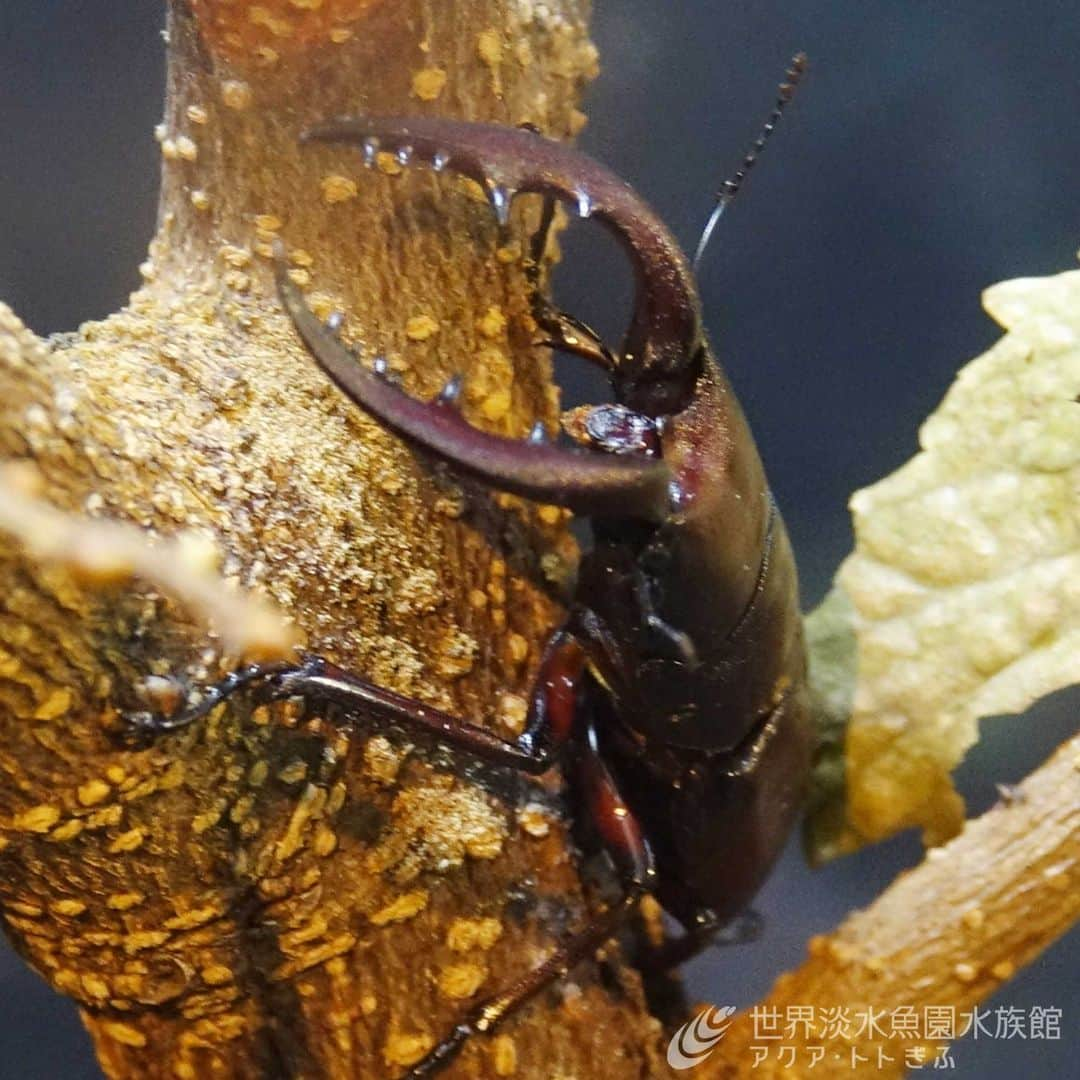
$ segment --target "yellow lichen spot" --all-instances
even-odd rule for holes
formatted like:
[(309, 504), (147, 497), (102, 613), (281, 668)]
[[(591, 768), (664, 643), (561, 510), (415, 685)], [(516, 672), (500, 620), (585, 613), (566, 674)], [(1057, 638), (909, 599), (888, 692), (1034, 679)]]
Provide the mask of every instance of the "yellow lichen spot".
[(505, 265), (509, 265), (517, 261), (520, 253), (513, 245), (503, 245), (496, 249), (496, 259), (501, 263)]
[(353, 35), (353, 31), (345, 27), (335, 27), (329, 33), (329, 38), (332, 43), (337, 44), (342, 44), (350, 39)]
[(499, 723), (513, 734), (519, 734), (524, 730), (528, 711), (527, 701), (519, 695), (510, 693), (503, 693), (500, 698), (497, 716)]
[(221, 87), (221, 98), (226, 107), (236, 110), (245, 110), (251, 105), (253, 95), (251, 87), (247, 82), (240, 80), (226, 80)]
[(156, 948), (169, 940), (170, 934), (165, 931), (148, 931), (137, 931), (130, 934), (123, 940), (123, 949), (129, 956), (149, 948)]
[(112, 784), (118, 784), (123, 783), (127, 775), (125, 770), (121, 765), (114, 764), (107, 767), (105, 771), (105, 778)]
[(55, 719), (68, 711), (72, 702), (72, 694), (69, 689), (63, 688), (53, 691), (37, 708), (34, 713), (34, 719), (49, 720)]
[(143, 1048), (147, 1042), (146, 1036), (141, 1032), (132, 1026), (115, 1021), (106, 1021), (101, 1024), (99, 1030), (108, 1037), (124, 1045), (136, 1048)]
[(211, 205), (211, 199), (208, 193), (202, 189), (196, 189), (191, 192), (189, 197), (192, 207), (201, 212), (208, 210)]
[(488, 597), (484, 591), (474, 588), (469, 591), (468, 598), (469, 602), (472, 607), (477, 610), (482, 610), (488, 605)]
[(172, 792), (183, 783), (187, 773), (187, 767), (182, 760), (177, 759), (173, 764), (164, 771), (158, 779), (157, 792)]
[(334, 831), (325, 825), (320, 824), (316, 830), (312, 845), (315, 854), (321, 857), (325, 857), (331, 854), (337, 847), (337, 837)]
[(406, 323), (405, 334), (411, 341), (425, 341), (434, 336), (439, 331), (439, 324), (437, 320), (428, 314), (421, 314), (410, 317)]
[(500, 339), (505, 334), (507, 325), (507, 318), (499, 306), (490, 306), (482, 317), (477, 320), (477, 328), (482, 335), (492, 340)]
[(422, 1034), (393, 1034), (388, 1039), (383, 1050), (384, 1061), (390, 1066), (408, 1067), (422, 1059), (434, 1045), (434, 1040), (431, 1036)]
[(27, 832), (44, 833), (49, 831), (59, 820), (61, 816), (61, 811), (58, 807), (47, 804), (40, 804), (16, 815), (12, 823), (14, 829)]
[(417, 71), (412, 77), (412, 92), (415, 97), (423, 101), (434, 101), (441, 95), (447, 80), (447, 72), (439, 67), (430, 67)]
[(252, 23), (263, 27), (276, 37), (285, 38), (291, 37), (294, 32), (294, 25), (286, 19), (275, 14), (262, 5), (253, 5), (248, 8), (248, 20)]
[(309, 252), (304, 249), (297, 248), (289, 251), (288, 256), (289, 262), (296, 266), (306, 268), (310, 268), (314, 262), (314, 258)]
[(253, 223), (256, 229), (264, 231), (268, 233), (276, 233), (280, 231), (283, 226), (284, 222), (279, 216), (272, 214), (258, 214), (253, 219)]
[(219, 250), (220, 255), (226, 264), (235, 269), (242, 269), (251, 264), (251, 254), (247, 249), (232, 245), (223, 245)]
[(556, 527), (564, 520), (564, 512), (562, 508), (554, 505), (546, 504), (539, 507), (537, 511), (537, 515), (542, 523), (550, 527)]
[(515, 1073), (517, 1066), (516, 1046), (512, 1036), (502, 1034), (497, 1036), (492, 1040), (491, 1047), (492, 1064), (496, 1075), (500, 1077), (509, 1077)]
[(200, 973), (203, 982), (210, 986), (221, 986), (233, 981), (233, 971), (225, 965), (215, 964), (203, 968)]
[(490, 28), (480, 32), (477, 36), (477, 55), (487, 65), (493, 68), (498, 66), (502, 60), (502, 40), (499, 30)]
[(259, 787), (264, 783), (267, 778), (269, 770), (268, 762), (263, 758), (253, 764), (248, 772), (247, 779), (248, 785), (252, 787)]
[(511, 409), (511, 396), (509, 390), (501, 389), (487, 396), (481, 404), (480, 409), (481, 414), (489, 421), (497, 421), (503, 419)]
[(961, 917), (964, 924), (969, 930), (976, 931), (982, 927), (985, 921), (985, 916), (983, 911), (979, 908), (970, 908), (964, 912)]
[(160, 142), (161, 153), (163, 158), (170, 161), (174, 161), (178, 159), (179, 155), (177, 149), (175, 140), (171, 138), (165, 138)]
[(176, 138), (175, 143), (178, 156), (185, 161), (194, 162), (198, 156), (198, 149), (196, 144), (189, 136), (183, 135)]
[(544, 838), (550, 833), (550, 822), (547, 816), (540, 807), (531, 805), (522, 809), (518, 816), (519, 823), (526, 834), (535, 838)]
[(93, 813), (86, 820), (86, 828), (106, 828), (116, 826), (122, 821), (124, 809), (121, 804), (112, 804)]
[(207, 110), (203, 107), (193, 103), (186, 108), (186, 116), (191, 123), (198, 125), (204, 125), (208, 123), (209, 116)]
[(102, 1000), (108, 999), (111, 995), (112, 991), (107, 981), (98, 975), (88, 973), (81, 976), (80, 981), (83, 989), (88, 996)]
[(529, 651), (529, 645), (527, 639), (517, 633), (512, 633), (508, 638), (508, 648), (512, 661), (517, 664), (521, 663), (527, 658)]
[(140, 847), (145, 839), (145, 831), (141, 828), (134, 828), (117, 836), (107, 848), (109, 853), (115, 854), (133, 851)]
[(202, 926), (213, 921), (221, 916), (222, 912), (220, 907), (209, 905), (201, 908), (195, 908), (177, 915), (167, 920), (163, 924), (164, 928), (170, 930), (187, 930)]
[(370, 920), (374, 925), (379, 926), (406, 921), (425, 909), (428, 903), (429, 895), (427, 890), (419, 889), (404, 894), (377, 912), (371, 915)]
[(288, 278), (299, 288), (306, 288), (311, 285), (312, 278), (310, 272), (303, 268), (293, 268), (288, 271)]
[(488, 971), (485, 965), (467, 961), (451, 965), (440, 972), (437, 982), (440, 993), (453, 1000), (464, 1000), (474, 996), (488, 977)]
[(954, 976), (960, 981), (966, 983), (971, 983), (977, 978), (978, 970), (974, 965), (970, 963), (963, 962), (955, 965), (953, 969)]
[(50, 842), (65, 842), (72, 839), (80, 834), (84, 828), (84, 821), (77, 819), (71, 819), (58, 827), (50, 833), (48, 838)]
[(1015, 973), (1015, 966), (1011, 961), (1005, 960), (994, 964), (991, 969), (992, 975), (996, 978), (1003, 981), (1010, 979)]
[(376, 1011), (378, 1004), (376, 996), (370, 993), (362, 995), (360, 1002), (361, 1012), (366, 1016), (370, 1016)]
[(101, 779), (93, 779), (82, 785), (77, 790), (77, 797), (80, 804), (87, 807), (95, 805), (105, 800), (111, 792), (110, 786)]
[(319, 10), (323, 5), (324, 0), (289, 0), (290, 5), (300, 10)]
[(340, 174), (327, 174), (320, 182), (323, 201), (328, 204), (338, 204), (356, 198), (358, 194), (358, 184), (352, 179)]
[(364, 770), (366, 774), (383, 783), (390, 784), (396, 780), (404, 756), (385, 736), (377, 735), (370, 738), (365, 745), (363, 750)]
[(343, 782), (339, 781), (331, 788), (326, 804), (325, 811), (328, 816), (336, 814), (344, 805), (347, 795), (347, 790), (346, 786)]
[(299, 759), (294, 759), (285, 765), (277, 774), (277, 778), (282, 782), (286, 784), (294, 784), (302, 781), (306, 778), (308, 771), (308, 767), (307, 763)]
[(196, 816), (192, 821), (191, 825), (193, 832), (200, 835), (217, 824), (221, 819), (224, 813), (224, 806), (212, 808)]
[(111, 894), (106, 900), (106, 905), (109, 909), (117, 911), (126, 911), (143, 903), (145, 899), (145, 894), (137, 891)]
[(194, 1065), (187, 1061), (181, 1060), (174, 1063), (173, 1070), (174, 1076), (179, 1080), (197, 1080), (198, 1073)]
[(22, 901), (11, 901), (6, 906), (7, 910), (29, 918), (40, 918), (44, 913), (44, 909), (38, 905)]
[(268, 260), (274, 258), (274, 250), (270, 243), (261, 242), (253, 245), (252, 251), (260, 257)]
[(376, 167), (384, 174), (390, 176), (397, 176), (403, 172), (403, 167), (401, 163), (394, 154), (387, 151), (380, 151), (376, 156)]
[(53, 914), (64, 917), (75, 917), (84, 913), (87, 909), (87, 905), (83, 901), (72, 899), (62, 899), (54, 902), (50, 904), (50, 909)]
[(499, 919), (491, 917), (480, 918), (456, 918), (451, 924), (448, 930), (446, 940), (448, 947), (457, 952), (469, 952), (475, 949), (488, 950), (502, 937), (503, 928)]
[(252, 282), (249, 274), (233, 269), (226, 271), (223, 276), (223, 280), (226, 286), (237, 292), (246, 293), (250, 288)]

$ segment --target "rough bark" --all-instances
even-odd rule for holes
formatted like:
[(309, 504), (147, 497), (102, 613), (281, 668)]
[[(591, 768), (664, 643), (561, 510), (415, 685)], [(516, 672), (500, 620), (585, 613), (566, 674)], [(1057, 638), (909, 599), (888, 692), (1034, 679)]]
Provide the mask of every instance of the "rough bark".
[[(171, 11), (161, 213), (142, 288), (118, 315), (42, 344), (6, 312), (0, 320), (0, 451), (37, 467), (38, 499), (69, 514), (130, 522), (157, 538), (196, 528), (216, 543), (227, 583), (262, 592), (293, 619), (307, 645), (383, 684), (513, 734), (544, 635), (560, 618), (553, 590), (574, 557), (561, 512), (460, 489), (347, 404), (300, 348), (275, 301), (266, 256), (280, 234), (315, 310), (342, 309), (350, 340), (386, 351), (410, 391), (429, 396), (454, 371), (467, 375), (466, 412), (478, 425), (509, 435), (556, 416), (547, 357), (534, 347), (522, 272), (518, 214), (508, 243), (468, 186), (382, 161), (365, 174), (355, 154), (296, 146), (303, 124), (350, 111), (442, 113), (538, 126), (560, 138), (581, 126), (576, 97), (596, 60), (584, 26), (586, 0), (505, 1), (177, 0)], [(384, 729), (338, 732), (332, 718), (238, 698), (192, 729), (136, 751), (115, 740), (116, 712), (228, 671), (244, 638), (211, 634), (199, 609), (160, 588), (137, 558), (119, 569), (137, 578), (123, 585), (28, 526), (0, 538), (4, 590), (0, 602), (0, 902), (9, 935), (50, 984), (77, 1000), (109, 1076), (391, 1076), (419, 1057), (475, 998), (532, 965), (588, 911), (552, 788), (495, 775)], [(656, 1024), (644, 1012), (636, 980), (615, 961), (606, 980), (589, 964), (496, 1037), (470, 1045), (450, 1076), (653, 1076)], [(246, 643), (264, 652), (282, 648), (259, 634)]]
[[(931, 850), (923, 864), (898, 878), (867, 910), (853, 914), (832, 934), (811, 939), (808, 959), (799, 969), (781, 976), (759, 1008), (757, 1023), (751, 1011), (740, 1016), (718, 1044), (702, 1074), (711, 1077), (780, 1077), (808, 1072), (819, 1047), (825, 1052), (812, 1066), (814, 1076), (900, 1077), (921, 1060), (928, 1066), (951, 1040), (947, 1035), (929, 1039), (924, 1009), (929, 1006), (955, 1010), (958, 1035), (964, 1032), (971, 1011), (1069, 929), (1080, 917), (1077, 871), (1080, 864), (1080, 738), (1070, 740), (995, 807), (972, 822), (950, 843)], [(916, 1009), (918, 1028), (893, 1031), (891, 1014), (901, 1006)], [(848, 1032), (822, 1025), (831, 1010), (844, 1010), (851, 1019)], [(786, 1026), (799, 1005), (814, 1010), (811, 1028)], [(870, 1008), (883, 1018), (883, 1033), (860, 1023)], [(781, 1057), (778, 1046), (794, 1048)], [(769, 1054), (760, 1061), (755, 1046)]]

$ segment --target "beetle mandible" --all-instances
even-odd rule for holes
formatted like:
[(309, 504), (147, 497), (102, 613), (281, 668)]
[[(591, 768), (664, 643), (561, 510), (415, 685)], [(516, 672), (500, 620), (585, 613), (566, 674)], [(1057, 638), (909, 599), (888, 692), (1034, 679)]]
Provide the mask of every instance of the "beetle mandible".
[[(524, 443), (484, 433), (468, 424), (455, 407), (462, 383), (455, 377), (430, 403), (411, 398), (388, 379), (384, 360), (367, 369), (336, 335), (341, 319), (320, 323), (290, 279), (279, 246), (275, 267), (280, 298), (309, 352), (346, 395), (415, 448), (495, 488), (571, 509), (592, 519), (595, 545), (583, 560), (568, 618), (546, 644), (523, 733), (514, 741), (367, 682), (323, 659), (242, 669), (204, 692), (198, 702), (172, 715), (131, 714), (131, 730), (148, 734), (174, 730), (204, 715), (228, 695), (257, 682), (269, 696), (313, 698), (429, 733), (436, 740), (496, 764), (538, 775), (563, 762), (579, 808), (591, 820), (622, 881), (623, 897), (516, 982), (481, 1002), (407, 1075), (430, 1076), (451, 1060), (471, 1034), (487, 1032), (612, 936), (643, 894), (650, 891), (687, 932), (670, 955), (682, 959), (745, 910), (779, 853), (797, 814), (809, 769), (812, 739), (794, 558), (743, 414), (703, 332), (698, 294), (691, 266), (661, 220), (624, 182), (592, 159), (533, 131), (444, 119), (383, 117), (342, 120), (304, 133), (307, 141), (357, 143), (369, 162), (380, 149), (468, 176), (482, 185), (502, 226), (517, 193), (540, 193), (545, 201), (531, 265), (538, 268), (557, 199), (607, 226), (633, 263), (637, 287), (632, 319), (618, 355), (589, 328), (536, 295), (536, 317), (554, 345), (608, 368), (616, 403), (590, 408), (581, 427), (588, 448), (555, 446), (538, 424)], [(806, 62), (796, 56), (774, 110), (742, 168), (721, 190), (697, 255), (779, 117)]]

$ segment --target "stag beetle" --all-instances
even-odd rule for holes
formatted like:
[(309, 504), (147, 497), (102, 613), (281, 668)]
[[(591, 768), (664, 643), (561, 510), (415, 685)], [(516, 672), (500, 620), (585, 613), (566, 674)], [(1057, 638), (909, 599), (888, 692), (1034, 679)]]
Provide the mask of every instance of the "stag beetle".
[[(592, 822), (622, 881), (622, 897), (532, 971), (477, 1005), (408, 1075), (429, 1076), (450, 1061), (473, 1033), (493, 1031), (506, 1017), (610, 938), (644, 893), (651, 892), (687, 932), (671, 955), (682, 959), (744, 911), (780, 851), (800, 806), (812, 750), (794, 556), (742, 411), (704, 336), (694, 272), (664, 224), (622, 180), (587, 156), (530, 131), (439, 118), (345, 119), (305, 133), (306, 141), (357, 143), (370, 163), (380, 149), (468, 176), (483, 186), (502, 225), (515, 195), (531, 191), (545, 196), (541, 227), (534, 239), (532, 267), (539, 265), (557, 199), (604, 224), (622, 244), (636, 271), (636, 299), (623, 347), (615, 356), (591, 329), (537, 296), (537, 318), (555, 345), (608, 368), (616, 401), (587, 411), (579, 447), (558, 446), (537, 426), (524, 442), (480, 432), (455, 408), (462, 381), (456, 377), (429, 403), (412, 398), (387, 377), (385, 360), (368, 369), (338, 337), (340, 317), (320, 323), (290, 279), (279, 244), (275, 268), (281, 301), (313, 358), (349, 398), (418, 450), (489, 486), (588, 515), (595, 543), (583, 561), (568, 617), (546, 644), (523, 733), (514, 742), (361, 679), (316, 656), (296, 665), (244, 668), (203, 693), (198, 703), (170, 716), (134, 714), (132, 728), (159, 733), (186, 725), (244, 686), (259, 682), (271, 696), (313, 698), (429, 733), (434, 739), (495, 764), (538, 775), (562, 761), (582, 815)], [(779, 117), (805, 62), (800, 55), (790, 69), (774, 110), (742, 168), (720, 191), (697, 255)]]

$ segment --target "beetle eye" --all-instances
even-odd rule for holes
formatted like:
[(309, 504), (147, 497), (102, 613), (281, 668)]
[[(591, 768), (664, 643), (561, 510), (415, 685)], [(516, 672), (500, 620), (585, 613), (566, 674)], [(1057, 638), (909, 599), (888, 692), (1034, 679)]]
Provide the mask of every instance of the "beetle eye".
[(604, 404), (589, 408), (585, 413), (583, 428), (585, 436), (599, 449), (616, 454), (627, 454), (642, 453), (654, 455), (659, 453), (660, 445), (659, 434), (654, 420), (621, 404)]

